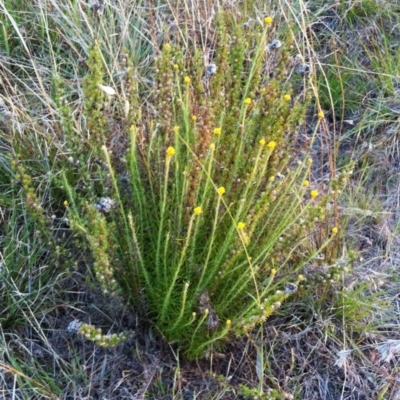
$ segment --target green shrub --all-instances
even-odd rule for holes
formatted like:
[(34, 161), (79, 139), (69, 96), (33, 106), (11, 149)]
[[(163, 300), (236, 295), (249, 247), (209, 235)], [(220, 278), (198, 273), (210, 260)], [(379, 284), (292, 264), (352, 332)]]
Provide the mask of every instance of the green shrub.
[[(249, 27), (220, 14), (218, 21), (214, 64), (204, 65), (201, 53), (165, 43), (156, 64), (156, 86), (147, 102), (155, 108), (143, 104), (131, 118), (137, 123), (125, 128), (130, 141), (124, 157), (116, 157), (106, 145), (102, 146), (108, 177), (103, 196), (96, 204), (80, 199), (64, 173), (64, 186), (69, 192), (71, 226), (85, 238), (92, 253), (94, 271), (104, 290), (128, 297), (134, 306), (144, 301), (148, 314), (164, 337), (181, 345), (189, 358), (203, 355), (212, 347), (218, 346), (230, 335), (241, 335), (266, 320), (305, 281), (304, 266), (321, 252), (325, 252), (325, 262), (331, 259), (336, 227), (331, 232), (327, 224), (330, 203), (336, 194), (328, 189), (320, 194), (311, 179), (310, 147), (305, 146), (300, 154), (296, 151), (297, 127), (302, 122), (311, 97), (308, 76), (295, 75), (290, 65), (289, 41), (284, 39), (282, 47), (271, 49), (275, 28), (270, 17)], [(85, 82), (98, 77), (100, 57), (95, 54), (98, 49), (95, 45), (91, 51), (90, 74)], [(85, 95), (91, 101), (99, 86), (88, 83)], [(90, 104), (98, 112), (105, 106), (100, 96), (96, 105)], [(343, 174), (333, 184), (336, 191), (344, 183)], [(320, 112), (315, 134), (324, 115)], [(86, 116), (92, 125), (95, 119)], [(98, 128), (104, 131), (103, 122)]]

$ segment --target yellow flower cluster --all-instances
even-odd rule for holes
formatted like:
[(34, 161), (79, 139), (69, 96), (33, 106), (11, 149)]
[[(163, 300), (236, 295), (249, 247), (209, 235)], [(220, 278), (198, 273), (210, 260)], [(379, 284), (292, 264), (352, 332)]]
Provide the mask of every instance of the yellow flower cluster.
[(200, 215), (202, 213), (202, 209), (199, 205), (198, 207), (195, 207), (194, 210), (194, 214), (196, 215)]
[(175, 149), (172, 147), (168, 147), (166, 152), (167, 156), (171, 157), (175, 155)]
[(245, 223), (241, 222), (240, 221), (237, 225), (238, 230), (243, 230), (245, 227)]
[(214, 129), (213, 133), (216, 135), (221, 135), (221, 131), (222, 131), (220, 127), (218, 127)]
[(269, 16), (268, 16), (264, 18), (264, 23), (268, 26), (272, 24), (273, 20), (273, 18)]
[(252, 101), (251, 98), (247, 98), (244, 100), (244, 104), (247, 106), (251, 105)]
[(225, 195), (225, 189), (224, 187), (220, 187), (217, 189), (217, 192), (221, 197), (224, 193)]

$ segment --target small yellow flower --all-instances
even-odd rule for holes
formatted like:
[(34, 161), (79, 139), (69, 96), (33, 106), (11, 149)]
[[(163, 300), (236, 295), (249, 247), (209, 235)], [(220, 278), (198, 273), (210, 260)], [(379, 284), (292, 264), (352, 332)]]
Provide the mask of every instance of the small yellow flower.
[(275, 276), (277, 272), (276, 269), (273, 268), (271, 271), (271, 275)]
[(167, 43), (163, 46), (163, 50), (167, 51), (169, 52), (172, 48), (170, 44), (168, 43)]
[(191, 118), (193, 122), (196, 122), (197, 120), (197, 116), (195, 115), (194, 114)]
[(283, 97), (286, 102), (290, 102), (291, 99), (291, 95), (289, 94), (285, 94)]
[(179, 132), (180, 128), (179, 126), (174, 126), (173, 129), (174, 132), (177, 133)]
[(196, 215), (200, 215), (202, 213), (202, 209), (199, 205), (199, 207), (195, 207), (194, 210), (194, 214)]
[(264, 23), (267, 25), (271, 25), (273, 21), (273, 18), (269, 16), (264, 18)]
[(175, 71), (179, 70), (179, 65), (176, 64), (175, 63), (173, 67)]
[(197, 312), (192, 312), (192, 318), (195, 319), (197, 314), (195, 313)]
[(221, 197), (224, 193), (225, 195), (225, 189), (224, 187), (220, 187), (217, 189), (217, 192)]
[(312, 165), (313, 161), (310, 157), (307, 161), (309, 165)]
[(332, 230), (332, 234), (334, 234), (334, 235), (338, 233), (338, 227), (333, 227)]
[(305, 187), (309, 187), (310, 183), (308, 180), (304, 180), (303, 183), (303, 184)]
[(205, 316), (207, 316), (209, 314), (209, 310), (207, 307), (204, 311)]
[(230, 319), (227, 319), (226, 322), (227, 327), (230, 327), (232, 322)]
[(324, 117), (324, 113), (321, 109), (321, 111), (319, 111), (317, 115), (319, 120), (323, 119)]
[(130, 130), (131, 133), (133, 134), (134, 133), (136, 128), (135, 125), (131, 125)]
[(167, 156), (171, 157), (175, 155), (175, 149), (172, 147), (168, 147), (166, 152)]
[(268, 143), (267, 146), (270, 150), (271, 150), (275, 149), (276, 145), (276, 142), (274, 141), (272, 141)]
[(262, 147), (266, 144), (266, 140), (265, 139), (261, 139), (259, 142), (259, 143)]
[(304, 280), (304, 276), (303, 275), (299, 275), (298, 277), (298, 281), (303, 281)]
[(190, 77), (186, 76), (184, 78), (184, 82), (185, 84), (189, 84), (191, 81)]
[(63, 204), (66, 208), (69, 204), (67, 200), (66, 199), (63, 203)]
[(319, 194), (317, 190), (312, 190), (310, 194), (311, 196), (311, 198), (316, 198)]
[(211, 143), (209, 147), (210, 147), (210, 150), (214, 151), (215, 149), (215, 144), (213, 143)]
[(214, 129), (213, 132), (215, 135), (220, 135), (222, 130), (220, 129), (222, 128), (218, 127)]
[(275, 176), (271, 176), (269, 179), (269, 182), (273, 182), (275, 180)]
[(250, 105), (252, 101), (251, 98), (247, 98), (244, 100), (244, 104), (247, 106), (249, 106)]
[(243, 230), (245, 227), (245, 223), (241, 222), (240, 221), (237, 225), (238, 230)]

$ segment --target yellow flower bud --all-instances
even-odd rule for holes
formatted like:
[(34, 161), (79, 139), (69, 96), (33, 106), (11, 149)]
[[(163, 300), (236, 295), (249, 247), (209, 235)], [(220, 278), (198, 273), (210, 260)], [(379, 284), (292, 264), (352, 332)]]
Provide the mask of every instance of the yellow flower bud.
[(304, 276), (303, 275), (299, 275), (298, 277), (298, 281), (303, 281), (304, 280)]
[(324, 117), (324, 112), (323, 111), (319, 111), (317, 115), (319, 120), (323, 119)]
[(214, 151), (215, 149), (215, 144), (213, 143), (211, 143), (209, 147), (210, 147), (210, 150)]
[(310, 183), (308, 180), (304, 180), (303, 183), (303, 184), (305, 187), (309, 187)]
[(179, 70), (179, 65), (176, 64), (175, 63), (173, 67), (175, 71)]
[(290, 102), (291, 99), (291, 95), (289, 94), (285, 94), (283, 97), (286, 102)]
[(63, 204), (66, 208), (69, 204), (67, 200), (66, 199), (63, 203)]
[(334, 235), (338, 233), (338, 227), (333, 227), (332, 230), (332, 234), (334, 234)]
[(225, 189), (224, 187), (220, 187), (217, 189), (217, 192), (221, 197), (224, 193), (225, 195)]
[(168, 147), (166, 152), (167, 156), (171, 157), (175, 155), (175, 149), (172, 147)]
[(221, 133), (221, 129), (222, 128), (218, 127), (214, 129), (213, 132), (215, 135), (220, 135)]
[(317, 190), (312, 190), (310, 194), (311, 196), (311, 198), (316, 198), (319, 194)]
[(184, 82), (185, 84), (189, 84), (191, 81), (190, 77), (186, 76), (184, 78)]
[(245, 227), (245, 223), (241, 222), (240, 221), (237, 225), (238, 230), (243, 230)]
[(179, 126), (174, 126), (173, 129), (174, 132), (177, 133), (179, 132), (180, 128)]
[(197, 120), (197, 116), (195, 115), (194, 114), (191, 118), (193, 122), (196, 122)]
[(244, 101), (244, 103), (246, 106), (250, 105), (252, 101), (251, 98), (246, 98)]
[(259, 142), (260, 146), (262, 146), (262, 147), (266, 144), (266, 140), (265, 139), (261, 139)]
[(273, 18), (269, 16), (265, 18), (264, 19), (264, 23), (267, 25), (271, 25), (273, 21)]
[(202, 213), (202, 209), (199, 205), (199, 207), (195, 207), (194, 210), (194, 214), (196, 215), (200, 215)]
[(271, 275), (274, 275), (272, 276), (276, 275), (277, 272), (275, 268), (274, 267), (271, 271)]
[(276, 145), (276, 142), (274, 141), (272, 141), (268, 143), (267, 146), (270, 150), (271, 150), (275, 149)]
[(227, 327), (230, 327), (232, 322), (229, 318), (226, 322)]

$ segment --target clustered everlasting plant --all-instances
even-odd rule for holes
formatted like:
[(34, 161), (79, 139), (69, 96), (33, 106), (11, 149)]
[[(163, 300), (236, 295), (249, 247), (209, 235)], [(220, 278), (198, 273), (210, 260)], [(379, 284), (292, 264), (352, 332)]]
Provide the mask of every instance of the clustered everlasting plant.
[[(398, 273), (392, 264), (399, 224), (391, 217), (397, 193), (393, 162), (398, 158), (396, 84), (399, 56), (395, 45), (398, 16), (388, 0), (382, 11), (353, 20), (357, 4), (363, 9), (374, 1), (348, 2), (327, 8), (317, 2), (311, 10), (301, 2), (229, 1), (80, 1), (13, 0), (0, 2), (1, 83), (0, 94), (0, 344), (1, 391), (8, 398), (120, 397), (129, 392), (140, 398), (184, 397), (188, 389), (194, 397), (307, 398), (320, 391), (320, 397), (354, 393), (381, 398), (397, 389), (378, 361), (367, 364), (376, 384), (358, 378), (365, 369), (366, 353), (377, 350), (385, 360), (381, 319), (393, 318), (390, 302), (393, 286), (384, 279)], [(180, 364), (183, 356), (192, 359), (209, 356), (206, 388), (203, 379), (184, 379), (193, 372), (193, 363)], [(351, 57), (341, 57), (340, 36), (354, 50)], [(340, 198), (352, 166), (345, 166), (349, 159), (357, 159), (349, 187)], [(326, 13), (342, 16), (340, 23), (326, 29)], [(162, 342), (168, 346), (160, 365), (153, 357)], [(310, 338), (323, 346), (309, 357)], [(118, 375), (130, 365), (135, 382)], [(349, 121), (346, 114), (355, 106), (361, 118)], [(327, 366), (321, 378), (314, 374), (322, 363)], [(344, 381), (337, 380), (338, 369), (343, 368)], [(155, 349), (147, 339), (157, 334)], [(220, 351), (231, 353), (227, 365)], [(333, 373), (330, 384), (318, 385)], [(348, 274), (348, 265), (354, 264), (356, 271)]]
[[(119, 90), (130, 93), (123, 102), (118, 98), (111, 104), (108, 96), (117, 91), (101, 84), (101, 58), (96, 43), (92, 48), (88, 62), (90, 71), (85, 80), (85, 114), (94, 154), (100, 155), (105, 183), (102, 194), (94, 186), (90, 199), (107, 195), (112, 198), (109, 208), (83, 201), (77, 194), (82, 192), (73, 175), (64, 173), (61, 186), (68, 191), (70, 225), (86, 239), (91, 251), (95, 275), (105, 292), (129, 298), (133, 305), (144, 301), (149, 316), (166, 339), (181, 345), (188, 357), (197, 357), (218, 346), (230, 335), (240, 335), (263, 323), (287, 299), (299, 290), (304, 290), (309, 277), (303, 267), (323, 252), (327, 263), (332, 261), (332, 242), (338, 231), (334, 225), (329, 226), (333, 198), (343, 185), (345, 174), (332, 181), (335, 194), (326, 186), (321, 193), (312, 181), (310, 148), (324, 114), (319, 112), (315, 130), (306, 144), (300, 144), (297, 133), (311, 99), (310, 76), (297, 71), (287, 37), (282, 43), (274, 38), (276, 28), (271, 17), (250, 25), (234, 23), (223, 12), (217, 19), (215, 49), (208, 64), (204, 65), (203, 54), (165, 42), (155, 65), (155, 85), (146, 103), (140, 105), (137, 88), (132, 86), (132, 78), (127, 72)], [(117, 125), (130, 139), (124, 154), (114, 155), (105, 137)]]

